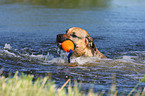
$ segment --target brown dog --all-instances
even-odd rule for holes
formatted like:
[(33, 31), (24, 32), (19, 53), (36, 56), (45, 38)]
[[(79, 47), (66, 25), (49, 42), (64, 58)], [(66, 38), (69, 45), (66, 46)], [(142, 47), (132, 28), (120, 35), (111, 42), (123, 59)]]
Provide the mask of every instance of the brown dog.
[(61, 49), (62, 49), (61, 44), (62, 42), (66, 40), (70, 40), (73, 41), (73, 42), (75, 45), (76, 46), (74, 51), (73, 52), (73, 56), (93, 56), (104, 59), (108, 57), (104, 56), (101, 52), (99, 52), (95, 45), (93, 41), (93, 38), (89, 36), (89, 34), (83, 29), (77, 27), (73, 27), (69, 29), (66, 31), (66, 34), (58, 34), (57, 37), (57, 46)]

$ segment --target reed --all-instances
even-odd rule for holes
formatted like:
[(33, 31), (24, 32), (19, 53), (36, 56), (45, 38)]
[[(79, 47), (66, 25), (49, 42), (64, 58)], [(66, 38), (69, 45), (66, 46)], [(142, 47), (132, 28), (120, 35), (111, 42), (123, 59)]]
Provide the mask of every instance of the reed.
[[(75, 84), (74, 87), (71, 86), (70, 79), (67, 80), (61, 88), (57, 88), (54, 81), (51, 81), (51, 79), (49, 77), (39, 78), (34, 82), (33, 81), (33, 75), (26, 75), (22, 74), (21, 76), (18, 76), (18, 72), (16, 72), (16, 74), (11, 78), (9, 77), (7, 78), (3, 76), (0, 77), (0, 92), (1, 96), (103, 96), (105, 93), (105, 91), (103, 91), (100, 93), (94, 93), (92, 89), (87, 93), (89, 94), (85, 94), (81, 92), (80, 93), (80, 88), (78, 83), (75, 80)], [(142, 80), (132, 89), (128, 95), (129, 96), (134, 96), (132, 95), (141, 96), (145, 96), (145, 87), (143, 90), (139, 89), (136, 91), (135, 91), (137, 87), (141, 82), (145, 82), (145, 75)], [(111, 89), (110, 87), (110, 92), (108, 92), (108, 95), (111, 96), (115, 96), (119, 95), (118, 92), (115, 87), (116, 87), (113, 83)], [(69, 84), (66, 88), (66, 86), (68, 83), (69, 81)]]

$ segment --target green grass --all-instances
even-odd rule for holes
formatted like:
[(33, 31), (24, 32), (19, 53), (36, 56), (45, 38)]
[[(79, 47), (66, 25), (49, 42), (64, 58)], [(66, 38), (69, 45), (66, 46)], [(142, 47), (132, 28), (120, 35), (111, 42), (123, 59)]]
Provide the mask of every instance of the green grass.
[[(6, 78), (3, 76), (0, 77), (0, 92), (1, 96), (103, 96), (105, 92), (105, 91), (100, 92), (102, 93), (94, 93), (93, 90), (90, 89), (90, 90), (87, 95), (81, 92), (80, 91), (80, 87), (81, 85), (76, 82), (74, 87), (71, 87), (71, 85), (69, 82), (69, 86), (66, 88), (64, 88), (68, 83), (70, 79), (68, 79), (68, 80), (61, 88), (57, 88), (54, 81), (51, 81), (49, 77), (45, 77), (41, 79), (38, 78), (35, 82), (32, 81), (33, 77), (33, 75), (26, 75), (22, 74), (22, 76), (17, 76), (18, 72), (17, 71), (13, 78), (7, 77), (9, 78)], [(143, 91), (140, 89), (139, 89), (136, 91), (135, 91), (138, 86), (141, 82), (145, 82), (145, 75), (142, 80), (132, 89), (128, 95), (129, 96), (135, 95), (138, 96), (145, 96), (145, 87)], [(119, 95), (117, 90), (116, 89), (116, 85), (112, 84), (112, 85), (109, 92), (108, 93), (109, 96), (115, 96)], [(66, 92), (66, 90), (67, 88), (68, 92)]]

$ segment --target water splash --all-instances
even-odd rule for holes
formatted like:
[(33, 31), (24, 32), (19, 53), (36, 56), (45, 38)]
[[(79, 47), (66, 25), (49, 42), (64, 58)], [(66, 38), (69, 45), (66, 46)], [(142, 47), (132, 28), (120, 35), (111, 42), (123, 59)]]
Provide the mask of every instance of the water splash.
[(6, 43), (4, 47), (4, 49), (11, 49), (13, 47), (9, 46), (11, 45)]
[[(62, 66), (57, 69), (60, 71), (64, 71), (68, 74), (74, 75), (74, 74), (80, 77), (81, 77), (85, 76), (80, 74), (87, 74), (90, 78), (93, 76), (99, 76), (99, 75), (104, 77), (105, 76), (110, 76), (110, 74), (116, 74), (127, 79), (130, 78), (131, 78), (134, 80), (139, 80), (145, 73), (144, 71), (145, 67), (145, 51), (133, 51), (121, 53), (120, 57), (119, 57), (112, 59), (100, 59), (96, 57), (82, 57), (84, 56), (78, 57), (71, 57), (71, 63), (68, 63), (67, 59), (68, 53), (61, 50), (56, 50), (56, 54), (58, 51), (58, 55), (56, 57), (54, 54), (50, 54), (49, 51), (46, 55), (42, 54), (33, 54), (33, 50), (31, 53), (31, 49), (25, 48), (20, 50), (14, 49), (11, 47), (10, 49), (4, 48), (0, 49), (0, 61), (4, 62), (0, 64), (3, 66), (2, 64), (5, 64), (5, 69), (8, 65), (8, 69), (7, 70), (11, 69), (11, 67), (14, 67), (13, 70), (27, 71), (31, 70), (35, 72), (35, 71), (39, 73), (39, 72), (44, 71), (43, 67), (47, 66), (45, 70), (54, 73), (51, 69), (52, 68), (56, 69), (58, 66)], [(78, 67), (69, 67), (73, 65), (74, 64)], [(79, 71), (80, 69), (82, 73), (79, 74), (81, 75), (78, 75)], [(39, 68), (40, 65), (43, 68)], [(18, 68), (18, 69), (15, 68), (19, 67)]]
[[(35, 60), (37, 62), (41, 62), (41, 64), (68, 64), (67, 58), (68, 54), (68, 53), (58, 49), (56, 52), (59, 56), (55, 57), (52, 53), (51, 55), (48, 51), (47, 55), (39, 54), (33, 54), (34, 53), (29, 51), (31, 50), (27, 48), (25, 48), (21, 50), (13, 49), (10, 44), (8, 44), (6, 43), (3, 49), (0, 49), (0, 56), (6, 57), (4, 58), (9, 57), (13, 59), (14, 58), (19, 58), (19, 60), (27, 60), (31, 62), (31, 60)], [(100, 59), (96, 57), (82, 57), (84, 56), (78, 57), (71, 57), (71, 63), (74, 63), (78, 65), (94, 64), (99, 65), (105, 65), (105, 66), (109, 64), (110, 65), (111, 65), (115, 66), (119, 64), (121, 67), (122, 65), (120, 64), (124, 64), (125, 65), (127, 63), (135, 65), (145, 65), (145, 51), (129, 51), (131, 52), (127, 52), (121, 53), (121, 56), (117, 58), (113, 59)], [(117, 64), (115, 63), (118, 62)], [(30, 54), (31, 52), (32, 54)]]

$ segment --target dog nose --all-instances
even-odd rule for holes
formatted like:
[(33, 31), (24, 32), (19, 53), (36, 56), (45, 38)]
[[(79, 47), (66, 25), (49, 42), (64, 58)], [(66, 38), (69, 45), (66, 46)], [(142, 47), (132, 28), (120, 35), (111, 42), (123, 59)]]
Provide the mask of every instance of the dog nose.
[(63, 34), (58, 34), (57, 37), (59, 39), (63, 38)]
[(62, 43), (63, 41), (63, 34), (58, 34), (56, 40), (57, 42)]

